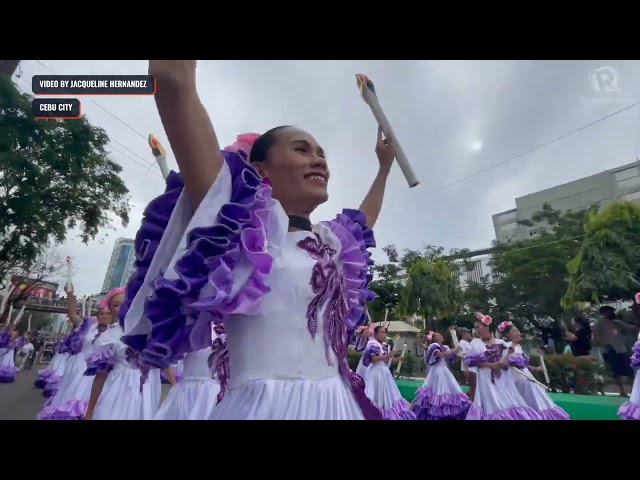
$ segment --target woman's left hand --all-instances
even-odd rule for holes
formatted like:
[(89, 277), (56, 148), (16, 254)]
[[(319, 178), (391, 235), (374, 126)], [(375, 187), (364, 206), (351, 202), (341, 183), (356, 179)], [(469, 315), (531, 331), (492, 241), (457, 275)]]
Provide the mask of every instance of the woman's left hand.
[(394, 161), (396, 152), (395, 151), (395, 147), (391, 138), (385, 138), (383, 133), (381, 127), (378, 127), (377, 141), (375, 150), (378, 158), (381, 169), (390, 169)]

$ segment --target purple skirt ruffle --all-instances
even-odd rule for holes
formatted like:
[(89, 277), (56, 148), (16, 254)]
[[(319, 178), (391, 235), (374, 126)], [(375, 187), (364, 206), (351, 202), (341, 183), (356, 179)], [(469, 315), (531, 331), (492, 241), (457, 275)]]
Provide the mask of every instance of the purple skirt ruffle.
[(17, 369), (15, 366), (0, 366), (0, 383), (11, 383), (15, 382), (16, 375)]
[(55, 382), (53, 382), (47, 383), (43, 391), (43, 396), (46, 398), (50, 398), (54, 396), (57, 392), (58, 390), (58, 382), (57, 378)]
[(411, 406), (405, 399), (401, 399), (394, 403), (392, 407), (388, 409), (383, 411), (384, 420), (416, 420), (416, 415), (411, 411)]
[(464, 420), (471, 405), (471, 402), (467, 395), (462, 392), (455, 394), (450, 394), (436, 395), (430, 389), (420, 388), (418, 390), (416, 398), (413, 403), (413, 410), (418, 420)]
[(75, 400), (70, 400), (62, 404), (45, 406), (41, 412), (37, 416), (38, 420), (83, 420), (88, 404), (87, 402)]
[(529, 407), (512, 407), (508, 409), (499, 411), (493, 414), (486, 414), (482, 408), (472, 404), (467, 415), (466, 420), (541, 420), (541, 416), (536, 411)]
[(622, 405), (618, 411), (618, 416), (624, 420), (640, 420), (640, 404), (632, 403), (630, 400)]
[(543, 420), (570, 420), (570, 417), (567, 412), (559, 407), (558, 406), (545, 410), (539, 413)]
[(55, 371), (49, 368), (46, 368), (39, 371), (38, 376), (34, 383), (35, 388), (40, 389), (44, 389), (48, 383), (52, 378), (56, 376)]

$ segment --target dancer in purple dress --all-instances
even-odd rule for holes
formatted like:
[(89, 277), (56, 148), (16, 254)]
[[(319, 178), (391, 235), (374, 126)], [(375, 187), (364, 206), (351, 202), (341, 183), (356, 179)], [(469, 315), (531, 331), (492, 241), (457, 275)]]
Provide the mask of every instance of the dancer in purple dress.
[[(635, 376), (631, 394), (629, 401), (625, 402), (619, 409), (618, 414), (623, 420), (640, 420), (640, 375), (638, 372), (640, 369), (640, 333), (637, 340), (632, 349), (631, 362), (631, 366), (635, 372)], [(637, 293), (635, 297), (636, 303), (640, 305), (640, 293)]]
[(543, 420), (570, 420), (569, 415), (560, 407), (556, 405), (548, 394), (544, 387), (537, 383), (530, 370), (542, 370), (542, 367), (532, 367), (527, 356), (521, 346), (522, 336), (518, 328), (510, 322), (503, 322), (497, 327), (500, 334), (509, 342), (510, 352), (508, 358), (509, 364), (512, 369), (516, 369), (523, 373), (514, 372), (513, 377), (516, 387), (527, 405), (535, 410), (540, 415)]
[(231, 375), (220, 380), (225, 396), (213, 411), (211, 419), (382, 419), (381, 412), (365, 397), (362, 379), (348, 368), (347, 343), (356, 328), (365, 322), (365, 303), (374, 297), (368, 287), (370, 256), (367, 249), (374, 246), (372, 229), (380, 212), (387, 180), (395, 155), (394, 146), (379, 133), (376, 149), (379, 164), (377, 175), (359, 210), (346, 210), (331, 221), (313, 225), (308, 216), (328, 198), (329, 171), (324, 151), (308, 132), (289, 126), (276, 127), (263, 134), (243, 134), (234, 145), (221, 152), (215, 130), (196, 92), (195, 61), (153, 60), (149, 68), (158, 85), (156, 104), (182, 175), (169, 175), (166, 193), (148, 205), (141, 229), (136, 239), (137, 271), (128, 288), (122, 316), (126, 343), (139, 353), (139, 361), (148, 367), (164, 368), (185, 354), (211, 346), (211, 322), (225, 324), (228, 355), (217, 356), (228, 365), (215, 365)]
[(469, 352), (465, 357), (465, 361), (470, 371), (476, 374), (476, 390), (472, 405), (467, 416), (467, 420), (541, 420), (540, 416), (535, 410), (528, 406), (516, 388), (512, 378), (509, 374), (508, 345), (502, 340), (496, 339), (492, 333), (493, 321), (491, 317), (478, 313), (475, 325), (475, 331), (480, 338), (475, 339), (471, 342)]
[(10, 324), (5, 331), (0, 332), (0, 383), (11, 383), (15, 382), (17, 368), (15, 364), (14, 355), (15, 346), (17, 341), (17, 332), (13, 330), (14, 326)]
[(444, 345), (444, 340), (441, 334), (437, 332), (430, 332), (427, 336), (427, 341), (430, 343), (425, 353), (425, 361), (430, 368), (428, 374), (422, 387), (418, 389), (412, 408), (418, 420), (461, 420), (465, 418), (471, 404), (469, 398), (462, 390), (450, 369), (448, 364), (454, 361), (460, 350), (456, 349), (450, 350), (448, 346)]

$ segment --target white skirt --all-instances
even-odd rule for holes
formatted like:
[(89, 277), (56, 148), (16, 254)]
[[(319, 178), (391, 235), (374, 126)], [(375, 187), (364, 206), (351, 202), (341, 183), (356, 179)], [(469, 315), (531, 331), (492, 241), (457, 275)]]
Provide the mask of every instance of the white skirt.
[(124, 365), (118, 365), (109, 373), (106, 380), (102, 391), (94, 409), (93, 420), (139, 420), (143, 419), (143, 395), (140, 391), (140, 371)]
[(363, 414), (349, 387), (339, 375), (317, 380), (300, 379), (284, 380), (267, 379), (251, 381), (227, 392), (224, 398), (212, 412), (210, 419), (217, 420), (364, 420)]
[(217, 402), (217, 396), (220, 391), (220, 385), (216, 380), (205, 378), (187, 377), (180, 380), (176, 385), (172, 387), (168, 395), (162, 404), (155, 417), (156, 420), (206, 420), (210, 417)]
[(388, 365), (384, 362), (371, 363), (366, 369), (365, 376), (365, 394), (377, 408), (381, 409), (385, 419), (390, 420), (415, 420), (415, 416), (411, 409), (411, 405), (402, 397), (390, 371)]
[[(143, 386), (142, 395), (143, 406), (142, 417), (143, 420), (154, 420), (160, 405), (161, 389), (162, 388), (160, 370), (154, 369), (149, 372), (148, 377)], [(140, 373), (138, 370), (138, 383), (140, 378)], [(139, 382), (137, 391), (139, 392)]]

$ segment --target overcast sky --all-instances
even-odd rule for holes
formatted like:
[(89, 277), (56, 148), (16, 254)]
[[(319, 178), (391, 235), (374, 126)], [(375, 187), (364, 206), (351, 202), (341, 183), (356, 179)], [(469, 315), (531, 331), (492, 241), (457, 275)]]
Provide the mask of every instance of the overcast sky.
[[(261, 132), (278, 125), (294, 125), (309, 131), (325, 149), (332, 172), (329, 202), (317, 209), (313, 221), (330, 219), (342, 208), (358, 206), (377, 170), (375, 151), (376, 125), (371, 113), (358, 94), (354, 74), (365, 73), (374, 81), (381, 103), (422, 184), (409, 190), (399, 168), (394, 166), (376, 233), (379, 247), (394, 243), (400, 249), (435, 244), (450, 248), (478, 248), (488, 246), (494, 238), (491, 215), (515, 207), (514, 198), (631, 162), (640, 154), (640, 120), (637, 106), (527, 155), (439, 191), (432, 191), (520, 154), (638, 101), (639, 61), (219, 61), (199, 61), (198, 89), (223, 145), (231, 144), (239, 132)], [(130, 226), (106, 233), (86, 247), (71, 237), (62, 252), (74, 257), (78, 269), (75, 283), (77, 295), (99, 293), (116, 237), (135, 237), (145, 205), (163, 190), (163, 182), (146, 141), (147, 134), (154, 133), (171, 152), (152, 97), (81, 97), (82, 109), (92, 123), (105, 129), (113, 142), (112, 158), (123, 166), (125, 181), (133, 200)], [(110, 61), (24, 60), (21, 65), (22, 77), (15, 80), (19, 88), (30, 92), (31, 76), (38, 74), (145, 74), (148, 61)], [(617, 73), (618, 93), (597, 92), (589, 76), (600, 67), (613, 67)], [(170, 168), (177, 166), (169, 152)], [(375, 257), (381, 261), (385, 256), (378, 250)]]

